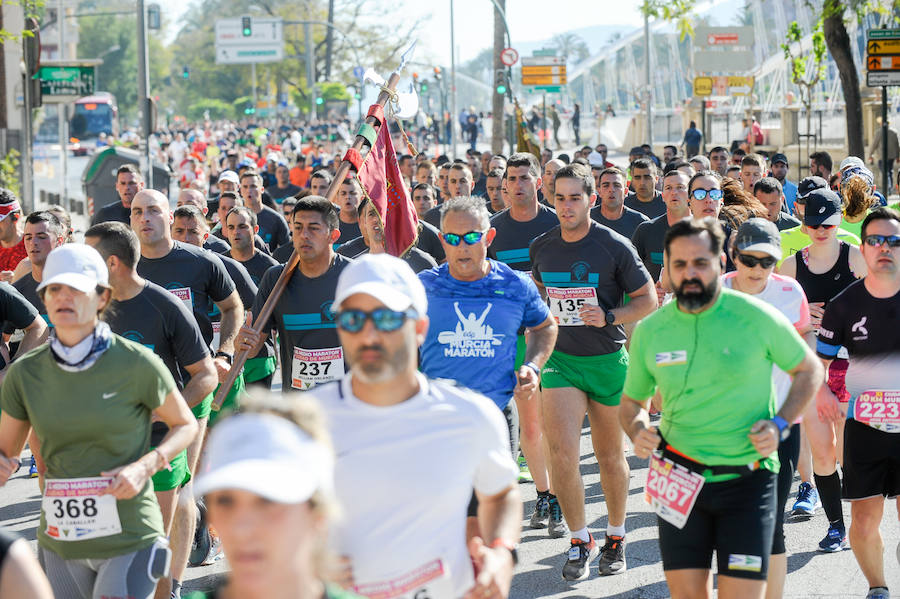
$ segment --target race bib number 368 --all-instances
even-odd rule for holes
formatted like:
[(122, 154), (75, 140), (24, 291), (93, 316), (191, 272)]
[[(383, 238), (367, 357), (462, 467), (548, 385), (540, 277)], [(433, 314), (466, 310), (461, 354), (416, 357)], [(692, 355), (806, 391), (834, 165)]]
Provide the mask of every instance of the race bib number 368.
[(580, 316), (580, 310), (585, 305), (599, 306), (596, 289), (592, 287), (582, 287), (568, 288), (546, 287), (551, 313), (559, 326), (583, 326), (584, 322)]
[(78, 541), (114, 535), (122, 531), (115, 496), (99, 494), (109, 486), (112, 479), (107, 477), (73, 479), (50, 479), (46, 481), (42, 504), (47, 526), (45, 532), (49, 537), (61, 541)]
[(679, 529), (683, 528), (695, 503), (704, 482), (704, 477), (697, 473), (692, 472), (667, 459), (652, 455), (650, 459), (647, 482), (645, 488), (645, 500), (660, 517)]
[(900, 390), (873, 390), (864, 392), (855, 399), (853, 407), (853, 418), (858, 421), (878, 430), (891, 433), (900, 433)]
[(344, 374), (343, 352), (341, 347), (318, 349), (305, 349), (295, 347), (291, 368), (292, 372), (292, 388), (306, 390), (316, 385), (340, 379)]

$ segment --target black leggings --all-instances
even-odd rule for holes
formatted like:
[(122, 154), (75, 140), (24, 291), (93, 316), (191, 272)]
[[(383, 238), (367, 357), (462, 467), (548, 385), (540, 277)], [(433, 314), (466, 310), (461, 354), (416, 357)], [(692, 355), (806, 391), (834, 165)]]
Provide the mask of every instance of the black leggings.
[(800, 424), (793, 424), (789, 437), (779, 444), (778, 455), (780, 466), (777, 481), (777, 487), (775, 521), (775, 526), (771, 554), (778, 555), (786, 553), (784, 530), (784, 514), (787, 501), (799, 458), (801, 443)]

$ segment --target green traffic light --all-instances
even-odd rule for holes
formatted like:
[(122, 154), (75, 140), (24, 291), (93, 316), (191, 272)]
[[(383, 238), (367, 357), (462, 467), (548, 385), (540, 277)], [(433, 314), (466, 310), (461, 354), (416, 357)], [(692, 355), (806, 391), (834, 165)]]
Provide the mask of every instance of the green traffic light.
[(324, 99), (320, 97), (316, 98), (316, 103), (317, 105), (321, 105), (324, 103)]
[(421, 85), (421, 91), (423, 92), (427, 92), (428, 88), (428, 84), (424, 82)]
[(496, 90), (498, 94), (502, 95), (506, 94), (507, 89), (505, 85), (501, 84), (497, 86)]
[(358, 92), (354, 94), (354, 98), (358, 100), (362, 97), (361, 96)]

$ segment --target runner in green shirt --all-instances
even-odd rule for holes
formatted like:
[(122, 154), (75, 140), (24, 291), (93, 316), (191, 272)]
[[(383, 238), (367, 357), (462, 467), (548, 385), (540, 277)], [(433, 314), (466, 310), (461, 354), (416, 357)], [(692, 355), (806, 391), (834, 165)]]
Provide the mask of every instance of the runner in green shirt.
[[(630, 346), (631, 357), (619, 411), (621, 424), (633, 442), (637, 457), (652, 457), (646, 492), (658, 514), (660, 547), (667, 580), (673, 596), (685, 596), (707, 585), (713, 551), (717, 552), (719, 598), (763, 597), (774, 529), (777, 450), (780, 439), (790, 433), (790, 425), (813, 396), (823, 378), (823, 369), (788, 319), (770, 305), (721, 286), (723, 233), (716, 219), (708, 218), (675, 222), (666, 235), (664, 249), (665, 271), (677, 299), (642, 320), (635, 329)], [(792, 375), (793, 383), (784, 404), (776, 413), (772, 374), (773, 364)], [(650, 426), (647, 406), (658, 388), (662, 399), (662, 420), (658, 431)]]
[[(0, 390), (0, 484), (4, 484), (15, 470), (29, 429), (33, 427), (47, 468), (38, 534), (41, 562), (57, 597), (81, 596), (87, 588), (93, 597), (108, 596), (146, 598), (152, 597), (158, 579), (167, 573), (169, 559), (162, 518), (149, 478), (185, 448), (197, 433), (197, 424), (163, 362), (143, 346), (116, 336), (99, 317), (110, 301), (107, 267), (97, 251), (82, 244), (65, 244), (49, 254), (38, 290), (54, 328), (49, 341), (13, 363)], [(151, 416), (163, 421), (170, 430), (155, 449), (150, 451)]]

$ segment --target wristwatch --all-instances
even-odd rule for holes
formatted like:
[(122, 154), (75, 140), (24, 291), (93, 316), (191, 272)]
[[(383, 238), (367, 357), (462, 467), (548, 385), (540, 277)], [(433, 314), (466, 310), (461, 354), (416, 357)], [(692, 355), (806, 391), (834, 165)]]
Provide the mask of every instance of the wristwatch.
[(229, 365), (233, 365), (233, 355), (226, 352), (218, 351), (215, 353), (215, 357), (217, 358), (221, 357), (225, 359), (229, 364)]
[(790, 424), (783, 418), (777, 415), (772, 418), (772, 422), (776, 425), (779, 433), (779, 441), (785, 441), (790, 434), (791, 430)]
[(513, 566), (518, 565), (518, 546), (510, 541), (501, 538), (497, 538), (491, 543), (490, 547), (495, 548), (502, 547), (506, 549), (510, 552), (512, 558)]
[(605, 317), (605, 318), (607, 325), (614, 325), (616, 318), (616, 316), (611, 310), (606, 312)]
[(535, 363), (532, 361), (530, 361), (522, 365), (534, 371), (537, 376), (540, 377), (541, 371), (540, 367)]

